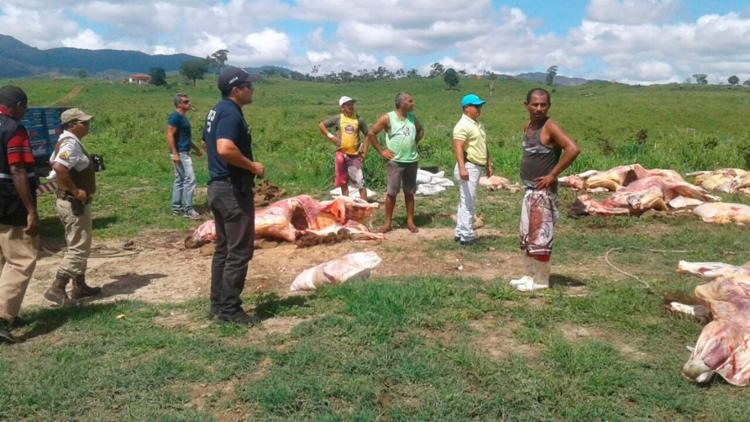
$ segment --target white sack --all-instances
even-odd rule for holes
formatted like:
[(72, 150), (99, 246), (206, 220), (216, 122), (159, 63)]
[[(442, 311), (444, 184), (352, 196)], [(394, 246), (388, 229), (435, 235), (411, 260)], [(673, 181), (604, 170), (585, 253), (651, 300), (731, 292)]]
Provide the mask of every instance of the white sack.
[[(359, 199), (360, 197), (358, 188), (350, 185), (348, 188), (349, 195), (347, 196), (354, 199)], [(376, 192), (366, 188), (366, 195), (369, 202), (375, 201), (377, 196)], [(342, 195), (340, 186), (328, 191), (332, 198), (336, 198)]]
[(313, 290), (323, 284), (339, 284), (351, 279), (364, 279), (369, 277), (371, 270), (379, 265), (382, 260), (375, 252), (357, 252), (326, 262), (305, 270), (296, 277), (291, 286), (290, 291)]

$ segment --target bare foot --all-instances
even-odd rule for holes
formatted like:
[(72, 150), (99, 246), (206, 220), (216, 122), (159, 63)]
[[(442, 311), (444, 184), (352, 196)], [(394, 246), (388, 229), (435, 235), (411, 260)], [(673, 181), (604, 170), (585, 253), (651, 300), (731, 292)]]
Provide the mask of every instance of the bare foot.
[(418, 229), (414, 224), (408, 224), (407, 226), (408, 230), (412, 233), (418, 233), (419, 230)]
[(392, 229), (391, 225), (383, 225), (378, 231), (381, 233), (386, 233), (391, 231)]

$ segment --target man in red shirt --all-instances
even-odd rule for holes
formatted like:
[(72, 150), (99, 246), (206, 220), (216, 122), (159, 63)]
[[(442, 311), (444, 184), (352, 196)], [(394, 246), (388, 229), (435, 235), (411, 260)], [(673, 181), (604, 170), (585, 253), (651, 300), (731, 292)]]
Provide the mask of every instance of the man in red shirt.
[(27, 131), (19, 122), (27, 110), (27, 97), (24, 91), (16, 86), (0, 86), (0, 343), (16, 341), (9, 330), (19, 312), (26, 289), (36, 264), (38, 244), (38, 217), (36, 203), (36, 191), (38, 180), (34, 172), (35, 164)]

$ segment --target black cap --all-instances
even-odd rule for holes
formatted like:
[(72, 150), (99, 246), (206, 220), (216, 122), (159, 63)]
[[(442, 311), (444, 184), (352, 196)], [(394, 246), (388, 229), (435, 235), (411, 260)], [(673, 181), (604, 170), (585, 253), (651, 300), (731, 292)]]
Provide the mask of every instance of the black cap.
[(228, 66), (221, 71), (218, 80), (218, 87), (220, 91), (229, 91), (233, 87), (240, 85), (247, 82), (252, 82), (253, 78), (251, 78), (250, 74), (244, 70), (233, 66)]

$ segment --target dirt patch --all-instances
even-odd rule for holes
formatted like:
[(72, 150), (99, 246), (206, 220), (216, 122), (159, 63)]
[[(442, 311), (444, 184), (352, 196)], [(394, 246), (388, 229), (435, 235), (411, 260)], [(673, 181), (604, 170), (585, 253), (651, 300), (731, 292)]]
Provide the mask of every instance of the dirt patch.
[(635, 361), (643, 361), (649, 358), (647, 354), (637, 349), (634, 345), (626, 343), (619, 334), (606, 331), (598, 327), (586, 326), (579, 326), (567, 324), (562, 324), (558, 326), (567, 342), (575, 343), (593, 340), (606, 342), (612, 344), (614, 348), (620, 352), (625, 358)]
[[(453, 228), (423, 228), (416, 235), (403, 228), (388, 233), (383, 242), (353, 241), (300, 248), (288, 243), (262, 242), (250, 265), (245, 291), (249, 293), (275, 293), (282, 297), (287, 297), (292, 280), (305, 269), (352, 252), (376, 251), (384, 261), (372, 271), (372, 277), (404, 276), (415, 277), (444, 276), (476, 279), (487, 281), (499, 278), (508, 279), (521, 273), (522, 264), (515, 252), (498, 251), (491, 247), (476, 251), (452, 247)], [(208, 296), (210, 280), (211, 255), (200, 250), (184, 248), (185, 231), (148, 231), (132, 239), (100, 241), (95, 239), (88, 264), (87, 283), (104, 288), (102, 294), (94, 302), (109, 302), (128, 299), (154, 303), (172, 303)], [(44, 241), (36, 269), (26, 294), (24, 307), (46, 307), (51, 305), (42, 296), (54, 277), (63, 255), (60, 241)], [(571, 267), (552, 270), (556, 274), (569, 274), (570, 279), (580, 268)], [(503, 236), (500, 232), (480, 229), (480, 236)], [(597, 270), (588, 265), (587, 271), (593, 272)]]
[(83, 89), (83, 86), (76, 86), (69, 91), (66, 95), (58, 100), (56, 104), (60, 106), (66, 106), (72, 103), (74, 99), (78, 96)]
[(514, 332), (518, 331), (521, 327), (520, 323), (516, 321), (496, 318), (483, 318), (483, 319), (471, 321), (469, 325), (477, 334), (474, 344), (491, 358), (498, 360), (502, 360), (507, 358), (511, 355), (521, 355), (530, 358), (534, 357), (540, 352), (534, 345), (522, 343), (514, 337)]
[(284, 317), (277, 317), (264, 320), (260, 325), (260, 330), (253, 330), (252, 337), (256, 339), (261, 339), (271, 335), (286, 335), (290, 334), (293, 328), (306, 321), (310, 320), (310, 318)]

